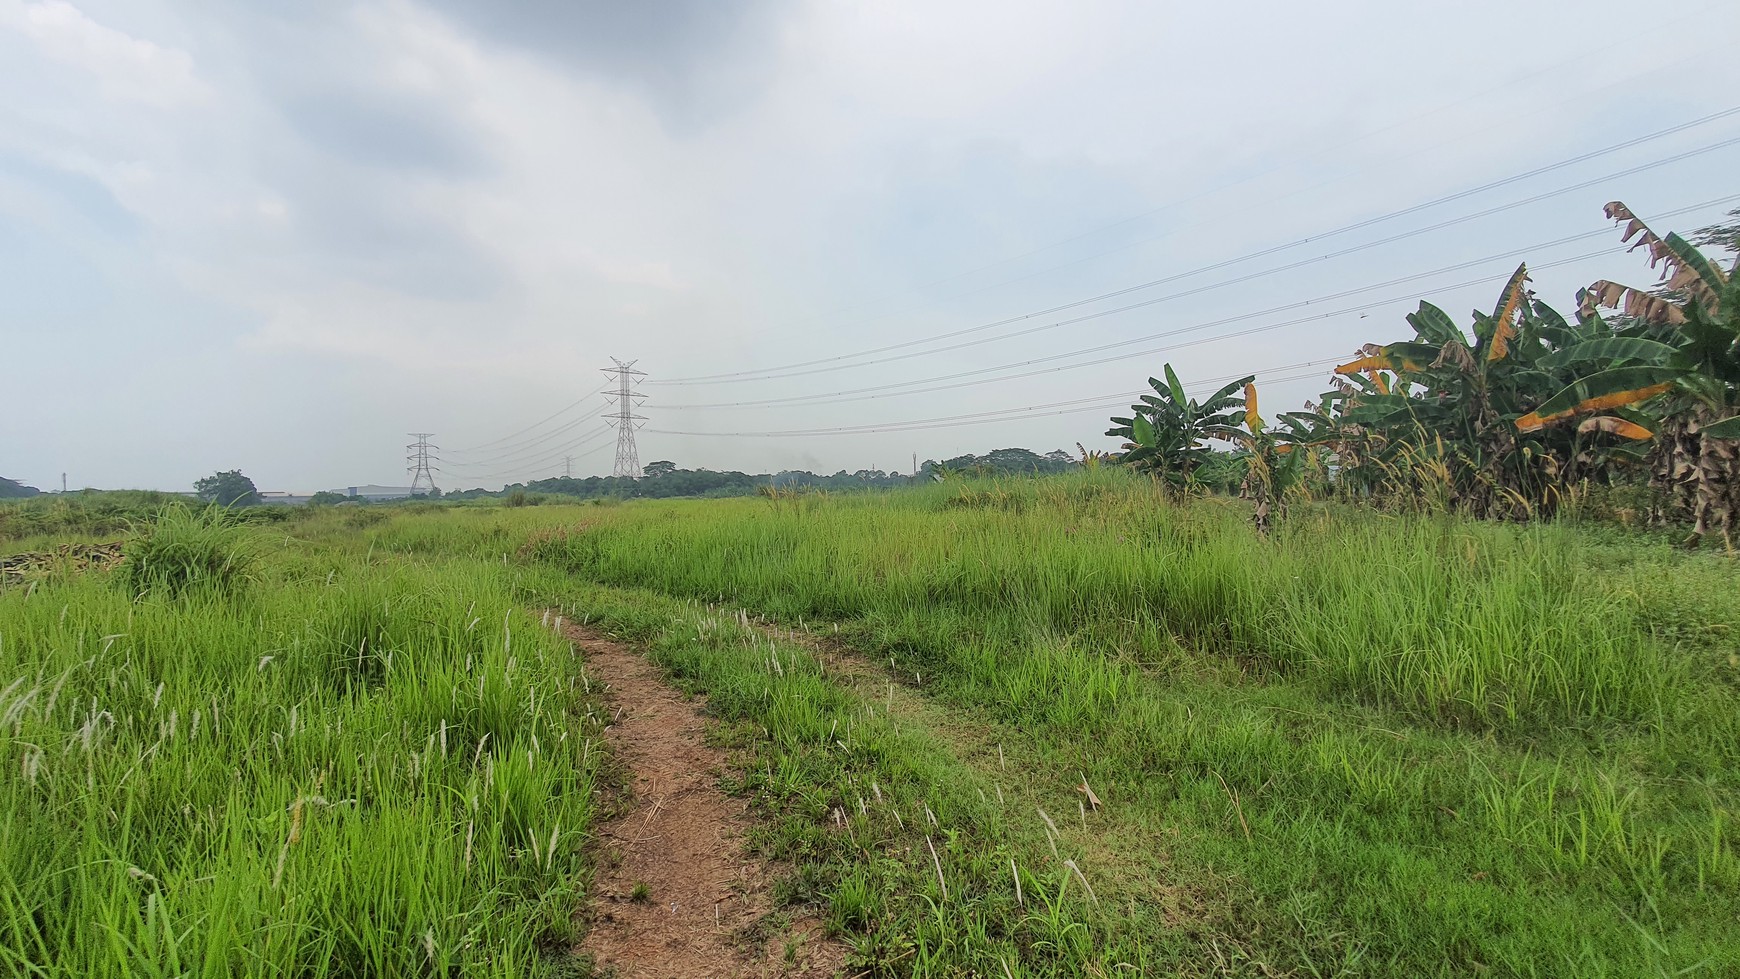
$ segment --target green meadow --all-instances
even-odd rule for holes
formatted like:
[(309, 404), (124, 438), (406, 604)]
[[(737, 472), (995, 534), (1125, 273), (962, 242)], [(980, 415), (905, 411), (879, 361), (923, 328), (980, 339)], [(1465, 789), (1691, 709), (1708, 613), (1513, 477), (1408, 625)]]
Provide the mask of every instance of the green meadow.
[(754, 845), (779, 868), (774, 921), (816, 915), (850, 950), (849, 976), (1723, 976), (1740, 971), (1740, 600), (1731, 559), (1600, 526), (1504, 523), (1331, 504), (1297, 504), (1266, 539), (1251, 532), (1248, 507), (1226, 499), (1171, 500), (1146, 478), (1106, 469), (1038, 479), (956, 481), (888, 493), (575, 505), (325, 509), (264, 525), (181, 513), (136, 525), (122, 566), (110, 571), (44, 570), (0, 592), (0, 964), (17, 975), (578, 975), (595, 819), (620, 779), (586, 663), (548, 627), (556, 615), (635, 644), (678, 686), (699, 693), (733, 762), (722, 784), (753, 801)]

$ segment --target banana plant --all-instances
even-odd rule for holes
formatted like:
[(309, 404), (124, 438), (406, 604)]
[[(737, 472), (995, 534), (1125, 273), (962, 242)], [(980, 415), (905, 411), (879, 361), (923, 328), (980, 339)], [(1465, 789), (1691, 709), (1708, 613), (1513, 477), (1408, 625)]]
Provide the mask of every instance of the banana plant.
[(1557, 386), (1540, 362), (1553, 350), (1549, 338), (1574, 336), (1574, 329), (1555, 312), (1529, 295), (1527, 265), (1520, 265), (1510, 277), (1491, 313), (1475, 312), (1471, 338), (1440, 308), (1426, 301), (1406, 319), (1416, 332), (1413, 340), (1365, 349), (1363, 356), (1336, 369), (1349, 385), (1345, 420), (1376, 437), (1373, 462), (1392, 479), (1449, 478), (1449, 499), (1478, 513), (1529, 511), (1551, 506), (1570, 446), (1550, 443), (1569, 441), (1556, 433), (1525, 440), (1512, 424)]
[(1303, 461), (1310, 451), (1308, 442), (1293, 440), (1298, 435), (1307, 431), (1301, 424), (1284, 422), (1284, 430), (1271, 430), (1259, 414), (1257, 389), (1254, 383), (1247, 382), (1244, 389), (1244, 420), (1248, 435), (1244, 438), (1250, 450), (1243, 494), (1254, 500), (1253, 523), (1258, 533), (1266, 536), (1270, 532), (1273, 513), (1278, 509), (1283, 516), (1289, 496), (1295, 491), (1304, 468)]
[(1518, 432), (1529, 433), (1581, 418), (1578, 429), (1608, 431), (1634, 438), (1654, 438), (1649, 460), (1655, 485), (1685, 502), (1695, 525), (1686, 543), (1693, 546), (1717, 525), (1730, 552), (1740, 518), (1740, 257), (1727, 272), (1676, 233), (1659, 237), (1623, 203), (1609, 202), (1606, 215), (1624, 225), (1622, 240), (1647, 251), (1651, 267), (1663, 269), (1657, 292), (1599, 280), (1580, 295), (1583, 314), (1595, 317), (1598, 306), (1619, 310), (1626, 325), (1613, 335), (1588, 339), (1550, 355), (1549, 366), (1573, 369), (1577, 376), (1533, 411), (1515, 420)]
[(1240, 426), (1244, 400), (1238, 392), (1255, 379), (1255, 374), (1230, 383), (1202, 401), (1190, 399), (1170, 363), (1164, 366), (1165, 382), (1151, 376), (1147, 381), (1156, 394), (1141, 396), (1140, 403), (1132, 405), (1129, 417), (1111, 417), (1112, 427), (1104, 434), (1126, 440), (1120, 461), (1152, 473), (1175, 491), (1188, 491), (1195, 487), (1194, 474), (1212, 451), (1206, 443), (1212, 440), (1232, 441), (1242, 439), (1246, 433)]

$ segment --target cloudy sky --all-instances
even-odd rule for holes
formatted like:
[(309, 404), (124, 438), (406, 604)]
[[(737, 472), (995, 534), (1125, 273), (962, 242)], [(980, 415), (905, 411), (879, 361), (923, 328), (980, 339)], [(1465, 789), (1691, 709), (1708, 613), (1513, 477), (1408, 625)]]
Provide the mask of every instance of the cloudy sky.
[(1256, 371), (1268, 414), (1322, 391), (1325, 364), (1364, 342), (1402, 338), (1405, 312), (1428, 297), (1464, 320), (1526, 258), (1539, 296), (1569, 311), (1576, 287), (1602, 276), (1647, 283), (1645, 263), (1622, 253), (1600, 206), (1621, 198), (1663, 230), (1697, 228), (1740, 204), (1740, 104), (1732, 55), (1740, 5), (1598, 0), (1205, 4), (1172, 3), (739, 0), (400, 0), (282, 4), (124, 0), (0, 0), (0, 474), (40, 485), (182, 488), (212, 470), (242, 468), (265, 490), (403, 482), (406, 432), (435, 432), (447, 488), (612, 466), (599, 371), (617, 356), (645, 370), (641, 459), (734, 470), (891, 468), (1000, 446), (1104, 446), (1104, 416), (1169, 360), (1189, 383)]

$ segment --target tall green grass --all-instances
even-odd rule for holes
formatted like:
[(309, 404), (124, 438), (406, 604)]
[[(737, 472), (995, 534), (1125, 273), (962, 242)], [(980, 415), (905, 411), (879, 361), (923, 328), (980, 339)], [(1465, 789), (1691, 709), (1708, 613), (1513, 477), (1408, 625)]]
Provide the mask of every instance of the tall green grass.
[(244, 585), (253, 575), (259, 556), (259, 536), (250, 528), (234, 520), (228, 512), (215, 506), (197, 512), (180, 503), (167, 505), (126, 544), (120, 579), (134, 596), (152, 593), (176, 598), (192, 588), (230, 593)]
[(1740, 862), (1735, 843), (1740, 794), (1740, 699), (1731, 637), (1740, 620), (1726, 564), (1589, 540), (1569, 527), (1521, 527), (1333, 508), (1297, 511), (1270, 541), (1253, 536), (1238, 508), (1215, 500), (1172, 506), (1142, 482), (1107, 473), (1030, 482), (941, 486), (911, 493), (773, 505), (758, 501), (626, 506), (607, 513), (558, 510), (512, 519), (531, 556), (589, 580), (755, 609), (792, 625), (834, 622), (870, 658), (938, 700), (986, 711), (1156, 825), (1180, 827), (1175, 856), (1199, 885), (1237, 903), (1260, 927), (1268, 954), (1305, 974), (1632, 976), (1740, 970)]
[[(1142, 481), (1102, 471), (1048, 480), (956, 483), (876, 496), (317, 514), (239, 541), (190, 525), (162, 540), (207, 541), (216, 556), (257, 548), (228, 584), (135, 586), (124, 575), (53, 578), (0, 593), (0, 963), (37, 975), (532, 974), (554, 970), (587, 877), (583, 842), (599, 756), (579, 663), (524, 610), (557, 603), (644, 643), (676, 678), (705, 691), (744, 767), (731, 778), (770, 807), (762, 844), (794, 862), (781, 896), (816, 906), (886, 974), (1076, 975), (1132, 967), (1154, 974), (1406, 976), (1739, 975), (1740, 597), (1728, 562), (1582, 531), (1302, 506), (1265, 541), (1228, 500), (1172, 505)], [(1099, 899), (1084, 902), (1033, 814), (1003, 806), (1001, 758), (975, 757), (945, 722), (923, 731), (827, 672), (803, 647), (772, 643), (707, 606), (747, 609), (851, 643), (865, 665), (944, 715), (958, 709), (1066, 795), (1080, 773), (1107, 803), (1104, 840), (1081, 818)]]
[(1285, 671), (1366, 702), (1401, 707), (1447, 724), (1506, 727), (1618, 720), (1652, 723), (1676, 704), (1687, 668), (1633, 626), (1628, 609), (1578, 568), (1564, 531), (1355, 512), (1302, 514), (1270, 542), (1247, 532), (1245, 514), (1215, 500), (1179, 507), (1115, 473), (979, 490), (946, 488), (894, 497), (842, 499), (795, 513), (743, 502), (661, 509), (656, 520), (598, 521), (546, 554), (597, 580), (661, 587), (698, 598), (730, 595), (786, 616), (856, 617), (956, 611), (1019, 635), (1068, 634), (1105, 656), (1130, 657), (1164, 668), (1207, 655)]
[(588, 877), (581, 848), (591, 819), (598, 725), (577, 708), (580, 666), (567, 646), (520, 609), (499, 566), (476, 561), (413, 565), (347, 547), (323, 553), (306, 545), (239, 541), (231, 528), (172, 513), (129, 556), (132, 567), (118, 582), (98, 574), (0, 593), (0, 974), (39, 976), (525, 976), (551, 973)]

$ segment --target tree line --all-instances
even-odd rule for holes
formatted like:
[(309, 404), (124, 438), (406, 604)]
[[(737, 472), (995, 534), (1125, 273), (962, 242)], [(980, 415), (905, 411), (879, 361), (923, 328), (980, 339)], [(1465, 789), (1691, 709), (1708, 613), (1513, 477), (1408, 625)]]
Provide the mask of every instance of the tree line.
[(970, 453), (944, 460), (925, 460), (916, 475), (877, 469), (841, 470), (828, 476), (798, 469), (759, 474), (678, 467), (674, 462), (663, 460), (647, 463), (639, 480), (608, 476), (558, 477), (510, 484), (497, 492), (479, 488), (447, 492), (442, 498), (462, 500), (523, 494), (549, 494), (582, 498), (651, 498), (748, 496), (769, 489), (808, 489), (837, 492), (900, 488), (955, 473), (995, 476), (1035, 475), (1062, 471), (1078, 464), (1074, 457), (1060, 449), (1042, 454), (1025, 448), (1000, 448), (981, 454)]

